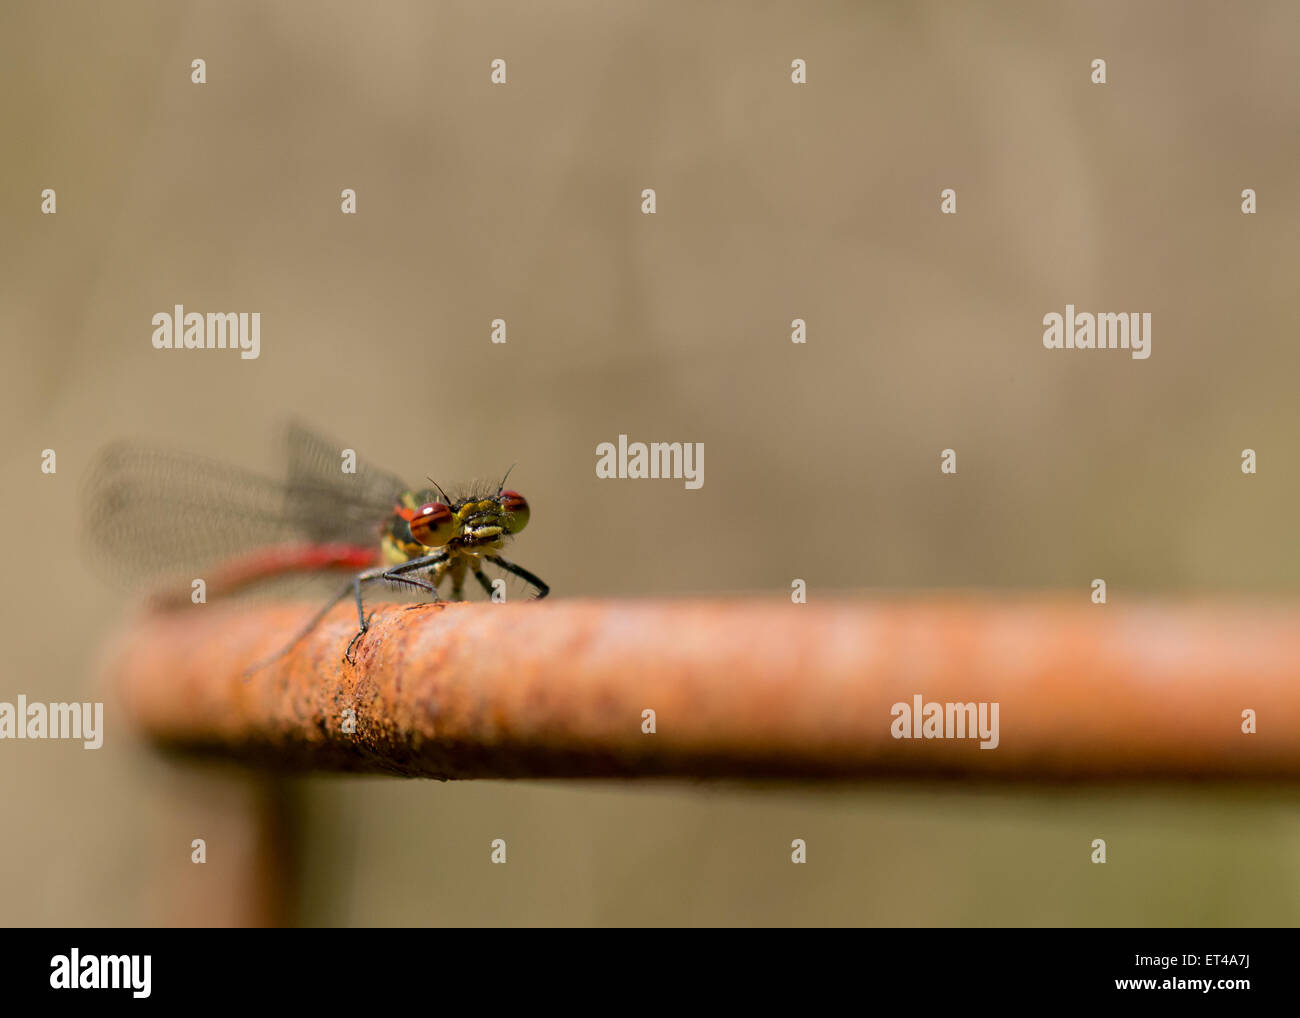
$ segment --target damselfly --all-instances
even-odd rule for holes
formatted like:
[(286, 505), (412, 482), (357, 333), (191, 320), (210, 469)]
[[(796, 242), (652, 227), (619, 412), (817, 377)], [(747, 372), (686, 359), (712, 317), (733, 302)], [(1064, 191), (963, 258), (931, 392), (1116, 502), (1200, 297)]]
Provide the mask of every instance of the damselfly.
[(354, 647), (370, 627), (363, 603), (363, 588), (380, 581), (421, 592), (428, 601), (439, 602), (439, 586), (450, 580), (450, 599), (462, 601), (466, 578), (471, 576), (491, 598), (497, 590), (483, 568), (486, 562), (525, 581), (535, 598), (546, 597), (550, 588), (539, 577), (498, 554), (507, 541), (526, 527), (531, 512), (525, 498), (504, 483), (476, 485), (449, 495), (433, 480), (431, 488), (411, 489), (394, 477), (348, 458), (347, 452), (296, 423), (288, 428), (288, 477), (280, 483), (213, 461), (131, 444), (114, 444), (102, 452), (88, 474), (84, 498), (90, 547), (115, 573), (136, 584), (170, 574), (173, 578), (203, 576), (207, 591), (224, 593), (293, 573), (346, 569), (355, 573), (348, 582), (273, 659), (282, 656), (313, 630), (340, 600), (354, 597), (359, 625), (344, 655), (350, 663)]

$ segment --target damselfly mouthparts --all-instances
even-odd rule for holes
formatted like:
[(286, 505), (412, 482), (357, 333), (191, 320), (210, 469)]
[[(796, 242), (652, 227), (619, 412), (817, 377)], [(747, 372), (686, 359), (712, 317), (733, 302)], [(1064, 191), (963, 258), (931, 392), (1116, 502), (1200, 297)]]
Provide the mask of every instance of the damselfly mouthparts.
[(223, 593), (291, 573), (346, 569), (355, 575), (271, 661), (283, 655), (311, 632), (340, 600), (353, 596), (359, 625), (344, 655), (347, 660), (370, 625), (363, 605), (363, 588), (380, 581), (419, 591), (436, 603), (441, 585), (449, 580), (451, 600), (462, 600), (467, 576), (472, 576), (491, 598), (495, 587), (483, 569), (486, 562), (525, 581), (535, 598), (546, 597), (550, 587), (533, 573), (499, 556), (505, 542), (526, 527), (531, 513), (526, 499), (503, 484), (476, 486), (450, 497), (438, 486), (413, 490), (392, 476), (360, 464), (345, 472), (345, 451), (296, 424), (288, 429), (289, 470), (286, 482), (276, 482), (219, 463), (135, 445), (115, 444), (102, 452), (88, 474), (84, 500), (91, 551), (131, 582), (152, 581), (165, 574), (204, 576), (208, 591)]

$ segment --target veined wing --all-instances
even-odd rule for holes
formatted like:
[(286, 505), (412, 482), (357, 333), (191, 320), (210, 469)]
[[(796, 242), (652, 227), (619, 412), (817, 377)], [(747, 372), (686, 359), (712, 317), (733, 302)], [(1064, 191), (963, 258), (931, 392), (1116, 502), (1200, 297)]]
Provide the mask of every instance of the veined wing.
[(376, 497), (378, 481), (357, 492), (300, 474), (299, 489), (211, 459), (127, 443), (114, 443), (100, 453), (87, 473), (82, 500), (85, 521), (82, 530), (89, 557), (109, 577), (135, 587), (169, 575), (199, 575), (202, 569), (259, 547), (304, 541), (330, 541), (377, 545), (380, 529), (393, 504), (393, 496)]
[[(304, 535), (314, 541), (348, 541), (355, 535), (354, 526), (368, 515), (370, 520), (381, 523), (391, 511), (396, 499), (407, 487), (401, 479), (357, 460), (354, 473), (343, 473), (342, 446), (314, 432), (300, 422), (290, 422), (286, 432), (287, 478), (286, 489), (290, 513), (304, 522)], [(320, 512), (316, 506), (337, 505), (338, 512)]]

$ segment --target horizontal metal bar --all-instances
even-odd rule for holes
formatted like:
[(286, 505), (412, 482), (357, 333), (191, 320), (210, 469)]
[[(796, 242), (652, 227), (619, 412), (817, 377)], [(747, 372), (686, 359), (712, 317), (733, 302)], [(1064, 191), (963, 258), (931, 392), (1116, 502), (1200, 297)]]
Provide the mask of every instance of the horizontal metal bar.
[[(276, 651), (313, 610), (302, 604), (199, 605), (139, 619), (118, 643), (111, 669), (127, 710), (150, 740), (172, 749), (232, 756), (253, 764), (447, 778), (678, 775), (768, 777), (956, 776), (1020, 780), (1167, 778), (1295, 779), (1300, 776), (1300, 606), (1268, 602), (1167, 602), (1096, 606), (1082, 597), (917, 596), (816, 605), (766, 601), (548, 601), (516, 604), (380, 605), (351, 665), (341, 659), (356, 626), (355, 612), (343, 605), (281, 661), (247, 675), (248, 667)], [(997, 704), (996, 748), (981, 748), (981, 738), (929, 738), (895, 707), (925, 704)], [(1243, 733), (1243, 711), (1254, 711), (1257, 734)], [(951, 711), (942, 730), (953, 736), (960, 711)]]

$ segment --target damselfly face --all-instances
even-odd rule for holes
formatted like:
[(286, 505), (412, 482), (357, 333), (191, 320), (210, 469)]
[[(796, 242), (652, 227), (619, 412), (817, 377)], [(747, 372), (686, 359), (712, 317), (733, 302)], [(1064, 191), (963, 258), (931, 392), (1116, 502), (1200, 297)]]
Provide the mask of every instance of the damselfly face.
[(445, 550), (450, 557), (473, 559), (500, 550), (508, 538), (520, 532), (528, 523), (530, 512), (527, 501), (516, 491), (502, 489), (493, 494), (471, 494), (451, 499), (438, 488), (404, 492), (399, 498), (384, 534), (382, 553), (385, 561), (396, 565), (429, 554), (435, 550)]
[(527, 525), (530, 513), (527, 501), (515, 490), (503, 490), (491, 496), (474, 496), (453, 500), (450, 505), (432, 490), (406, 493), (399, 502), (397, 513), (406, 523), (413, 541), (426, 548), (447, 547), (454, 550), (498, 549), (506, 536), (519, 533)]
[(460, 601), (465, 581), (470, 575), (495, 600), (497, 592), (483, 570), (485, 560), (525, 581), (542, 598), (549, 589), (534, 575), (497, 555), (507, 540), (524, 529), (531, 514), (527, 500), (516, 491), (500, 488), (493, 494), (473, 493), (455, 498), (448, 497), (440, 488), (410, 491), (401, 495), (385, 528), (381, 546), (383, 560), (390, 565), (390, 575), (404, 575), (407, 570), (420, 568), (424, 589), (435, 592), (445, 578), (450, 579), (452, 599)]

